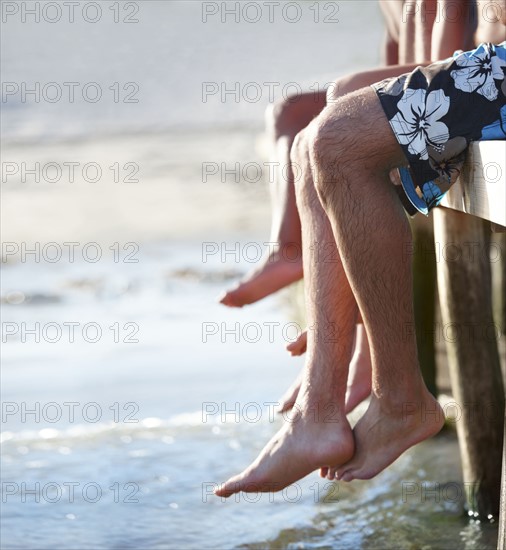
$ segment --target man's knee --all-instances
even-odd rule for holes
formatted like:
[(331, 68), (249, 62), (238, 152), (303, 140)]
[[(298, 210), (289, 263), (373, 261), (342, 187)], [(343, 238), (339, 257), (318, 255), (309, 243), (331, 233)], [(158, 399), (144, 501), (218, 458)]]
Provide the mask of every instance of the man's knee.
[(329, 191), (336, 185), (346, 180), (346, 174), (353, 169), (353, 151), (357, 146), (357, 134), (359, 130), (346, 114), (346, 109), (339, 109), (339, 103), (333, 107), (331, 107), (325, 115), (316, 120), (311, 129), (309, 140), (309, 148), (311, 161), (315, 169), (315, 185), (321, 198), (325, 199)]

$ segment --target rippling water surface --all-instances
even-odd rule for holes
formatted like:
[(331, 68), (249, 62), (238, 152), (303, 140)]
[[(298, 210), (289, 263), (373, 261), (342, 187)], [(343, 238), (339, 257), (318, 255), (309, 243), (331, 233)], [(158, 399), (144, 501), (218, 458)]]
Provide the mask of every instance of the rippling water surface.
[[(211, 299), (234, 273), (215, 260), (203, 270), (199, 245), (148, 246), (137, 265), (70, 263), (46, 280), (44, 264), (33, 264), (26, 279), (27, 265), (7, 265), (4, 274), (5, 318), (31, 326), (70, 319), (81, 325), (92, 320), (104, 327), (133, 319), (139, 325), (138, 343), (118, 343), (107, 337), (94, 344), (83, 341), (78, 330), (74, 344), (37, 342), (28, 334), (10, 336), (5, 348), (3, 378), (4, 426), (2, 450), (3, 508), (3, 544), (5, 548), (55, 548), (65, 541), (65, 548), (494, 548), (496, 526), (470, 522), (463, 516), (458, 446), (451, 431), (406, 453), (392, 467), (372, 481), (337, 485), (312, 475), (281, 493), (218, 499), (211, 494), (214, 486), (249, 462), (280, 423), (270, 408), (300, 368), (300, 361), (285, 357), (283, 332), (263, 333), (254, 344), (230, 335), (224, 345), (221, 334), (202, 338), (202, 323), (226, 323), (231, 330), (245, 313), (220, 309)], [(282, 326), (290, 320), (286, 303), (278, 296), (251, 310), (246, 320), (259, 326)], [(248, 267), (242, 262), (233, 268), (238, 272)]]

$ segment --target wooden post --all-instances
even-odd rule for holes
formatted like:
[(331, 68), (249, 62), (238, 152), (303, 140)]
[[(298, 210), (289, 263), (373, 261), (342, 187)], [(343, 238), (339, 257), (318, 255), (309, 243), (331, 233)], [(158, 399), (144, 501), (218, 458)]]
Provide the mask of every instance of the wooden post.
[[(506, 411), (505, 413), (505, 422), (504, 431), (502, 472), (500, 510), (500, 520), (498, 538), (498, 550), (506, 550)], [(501, 250), (501, 304), (500, 321), (502, 324), (502, 335), (506, 334), (506, 233), (502, 232), (498, 239)]]
[(485, 519), (491, 514), (497, 518), (499, 511), (504, 419), (504, 392), (496, 336), (496, 328), (493, 322), (491, 295), (491, 272), (488, 254), (490, 239), (490, 224), (476, 217), (444, 209), (435, 209), (434, 220), (438, 280), (444, 337), (446, 342), (454, 400), (460, 405), (461, 417), (456, 421), (469, 511), (476, 512)]
[(499, 239), (499, 243), (501, 244), (501, 256), (502, 270), (501, 268), (502, 286), (501, 292), (502, 308), (501, 316), (502, 322), (502, 333), (506, 336), (506, 233), (502, 233)]
[(506, 415), (505, 417), (504, 436), (503, 447), (502, 478), (501, 489), (500, 512), (500, 520), (498, 538), (498, 550), (506, 550)]
[(434, 326), (436, 314), (436, 288), (437, 280), (432, 219), (421, 216), (414, 217), (411, 224), (413, 236), (414, 251), (413, 262), (413, 276), (415, 324), (419, 362), (424, 380), (430, 392), (437, 397), (436, 374), (436, 356), (434, 332)]

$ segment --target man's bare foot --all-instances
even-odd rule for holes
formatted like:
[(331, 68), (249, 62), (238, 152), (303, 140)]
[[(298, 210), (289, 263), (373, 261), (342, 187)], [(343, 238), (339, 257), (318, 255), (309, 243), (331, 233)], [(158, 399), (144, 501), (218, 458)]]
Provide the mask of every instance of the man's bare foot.
[(249, 492), (272, 492), (281, 490), (324, 465), (331, 465), (335, 467), (350, 460), (354, 451), (354, 442), (351, 428), (344, 414), (336, 418), (334, 422), (323, 422), (321, 409), (306, 407), (296, 404), (296, 411), (264, 448), (256, 460), (240, 474), (231, 478), (214, 492), (217, 496), (228, 497), (240, 491)]
[(307, 331), (303, 331), (297, 339), (286, 346), (287, 351), (293, 356), (301, 356), (306, 352), (307, 348)]
[(355, 426), (354, 431), (356, 446), (356, 453), (349, 462), (337, 468), (335, 477), (343, 481), (350, 481), (354, 479), (369, 479), (375, 476), (397, 459), (402, 453), (412, 446), (438, 433), (444, 424), (444, 414), (436, 399), (424, 388), (420, 391), (418, 399), (407, 400), (394, 407), (387, 405), (385, 398), (379, 399), (373, 395), (368, 410)]
[(234, 288), (226, 292), (219, 298), (219, 302), (230, 307), (242, 307), (245, 305), (251, 304), (301, 279), (303, 275), (302, 262), (299, 251), (297, 257), (292, 261), (288, 260), (297, 252), (291, 252), (287, 246), (287, 251), (282, 254), (278, 253), (268, 256), (261, 266), (249, 274)]

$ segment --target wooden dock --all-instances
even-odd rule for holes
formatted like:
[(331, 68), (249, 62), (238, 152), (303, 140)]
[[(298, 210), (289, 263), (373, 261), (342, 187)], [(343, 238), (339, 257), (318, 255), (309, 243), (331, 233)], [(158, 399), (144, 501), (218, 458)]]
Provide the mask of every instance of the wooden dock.
[[(497, 340), (504, 331), (504, 302), (502, 310), (501, 328), (495, 326), (492, 311), (492, 290), (490, 261), (488, 255), (491, 231), (506, 231), (506, 141), (486, 141), (472, 144), (460, 178), (450, 190), (438, 209), (434, 210), (434, 228), (436, 245), (453, 247), (454, 255), (442, 255), (437, 264), (438, 282), (443, 323), (459, 328), (474, 326), (473, 338), (462, 331), (459, 338), (447, 343), (447, 349), (453, 396), (462, 406), (462, 415), (457, 427), (469, 510), (483, 519), (500, 516), (498, 548), (506, 550), (506, 451), (504, 386)], [(506, 275), (505, 248), (503, 239), (502, 253), (503, 301)], [(476, 253), (470, 254), (472, 248)]]

